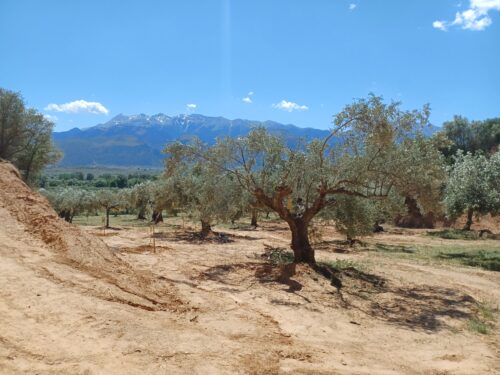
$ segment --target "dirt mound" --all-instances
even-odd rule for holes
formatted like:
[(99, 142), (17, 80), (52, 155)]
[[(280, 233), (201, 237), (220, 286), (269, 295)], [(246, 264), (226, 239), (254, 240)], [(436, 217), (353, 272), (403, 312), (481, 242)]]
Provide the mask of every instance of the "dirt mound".
[(153, 279), (148, 275), (139, 273), (121, 259), (101, 240), (60, 219), (44, 197), (30, 189), (21, 179), (19, 173), (13, 165), (7, 162), (0, 161), (0, 208), (4, 208), (16, 222), (25, 228), (26, 238), (32, 237), (43, 242), (54, 254), (58, 263), (65, 264), (84, 272), (95, 278), (113, 285), (121, 291), (123, 295), (119, 297), (115, 295), (111, 298), (107, 295), (106, 300), (115, 299), (121, 302), (151, 310), (177, 310), (182, 309), (182, 303), (175, 293), (175, 286)]

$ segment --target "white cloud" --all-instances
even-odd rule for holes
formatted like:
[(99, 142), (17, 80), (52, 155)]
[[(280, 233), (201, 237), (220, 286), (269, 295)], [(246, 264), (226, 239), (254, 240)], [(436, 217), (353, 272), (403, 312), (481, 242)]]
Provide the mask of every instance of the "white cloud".
[(352, 10), (356, 9), (357, 5), (353, 3), (349, 4), (349, 10), (354, 11)]
[(47, 111), (51, 111), (71, 113), (81, 113), (83, 112), (97, 114), (103, 114), (107, 115), (110, 111), (99, 102), (90, 102), (83, 100), (74, 101), (62, 104), (50, 104), (44, 109)]
[(197, 105), (193, 103), (189, 103), (191, 104), (187, 104), (186, 107), (189, 109), (193, 110), (197, 108)]
[(433, 21), (433, 27), (446, 31), (449, 26), (458, 26), (465, 30), (482, 31), (492, 24), (492, 20), (488, 13), (495, 10), (500, 11), (500, 0), (470, 0), (470, 7), (464, 11), (456, 13), (455, 18), (453, 22), (441, 21)]
[(246, 103), (251, 104), (253, 102), (251, 98), (254, 94), (254, 92), (253, 91), (249, 91), (246, 97), (242, 98), (242, 101)]
[(304, 111), (310, 109), (305, 105), (300, 105), (296, 103), (284, 100), (283, 100), (278, 103), (272, 105), (273, 108), (283, 110), (290, 112), (297, 110)]
[(446, 22), (445, 21), (441, 21), (437, 20), (433, 22), (432, 26), (437, 29), (444, 31), (448, 31), (447, 30)]
[(56, 122), (58, 120), (57, 116), (52, 115), (48, 114), (44, 114), (43, 116), (48, 120), (54, 122)]

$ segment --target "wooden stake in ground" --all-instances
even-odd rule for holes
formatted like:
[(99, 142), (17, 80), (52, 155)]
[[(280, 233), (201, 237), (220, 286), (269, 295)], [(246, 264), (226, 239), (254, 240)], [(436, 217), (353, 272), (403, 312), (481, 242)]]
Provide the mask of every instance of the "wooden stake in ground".
[(105, 229), (106, 231), (105, 222), (105, 218), (103, 217), (102, 216), (101, 220), (103, 231), (103, 236), (107, 235), (106, 234)]
[(150, 228), (151, 232), (151, 239), (150, 244), (152, 243), (153, 248), (153, 252), (156, 253), (155, 242), (155, 226), (154, 222), (153, 222)]

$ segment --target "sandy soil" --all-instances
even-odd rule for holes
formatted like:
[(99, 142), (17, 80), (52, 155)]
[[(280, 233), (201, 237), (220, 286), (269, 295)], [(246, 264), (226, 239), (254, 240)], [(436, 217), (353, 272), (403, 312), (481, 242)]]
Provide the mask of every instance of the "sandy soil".
[[(349, 259), (368, 264), (365, 272), (349, 271), (343, 277), (340, 291), (325, 278), (306, 266), (298, 266), (291, 277), (288, 268), (272, 267), (263, 259), (264, 245), (286, 247), (289, 241), (287, 229), (276, 223), (268, 223), (257, 230), (224, 230), (232, 241), (228, 243), (190, 241), (189, 229), (169, 223), (158, 228), (154, 253), (147, 228), (124, 228), (107, 232), (105, 237), (97, 227), (77, 228), (57, 219), (45, 200), (23, 185), (8, 166), (0, 165), (0, 374), (370, 374), (500, 374), (499, 329), (488, 335), (480, 335), (467, 329), (468, 320), (476, 314), (476, 301), (488, 301), (498, 306), (500, 301), (500, 274), (473, 268), (434, 264), (378, 255), (372, 252), (336, 253), (331, 240), (339, 237), (331, 231), (317, 253), (318, 260)], [(428, 241), (410, 230), (397, 234), (380, 234), (367, 241), (401, 244)]]

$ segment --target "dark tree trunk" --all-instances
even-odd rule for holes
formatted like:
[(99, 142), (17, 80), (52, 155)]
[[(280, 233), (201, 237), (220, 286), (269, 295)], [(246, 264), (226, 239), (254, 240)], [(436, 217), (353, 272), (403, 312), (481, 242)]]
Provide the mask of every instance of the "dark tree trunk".
[(288, 221), (289, 226), (292, 233), (292, 238), (291, 247), (294, 253), (294, 263), (306, 263), (315, 264), (315, 255), (314, 250), (310, 244), (308, 236), (308, 224), (310, 223), (304, 221), (303, 218), (295, 218)]
[(473, 209), (471, 208), (469, 208), (467, 214), (467, 220), (464, 227), (463, 228), (464, 231), (469, 231), (471, 230), (471, 226), (473, 222)]
[(256, 227), (258, 226), (257, 220), (258, 218), (258, 214), (256, 209), (252, 209), (251, 216), (251, 226)]
[(377, 222), (376, 221), (373, 228), (373, 232), (376, 233), (384, 232), (384, 228)]
[(69, 210), (63, 210), (59, 212), (59, 217), (62, 218), (67, 222), (71, 223), (72, 218), (71, 214)]
[(156, 211), (153, 211), (152, 217), (152, 221), (156, 224), (163, 222), (163, 218), (161, 210), (160, 212)]
[(200, 234), (202, 238), (204, 238), (208, 236), (212, 231), (211, 226), (209, 222), (204, 222), (206, 221), (201, 220), (201, 224), (202, 228)]
[(403, 216), (398, 216), (395, 220), (395, 224), (400, 227), (411, 228), (434, 228), (434, 218), (431, 213), (424, 216), (419, 209), (417, 200), (410, 196), (406, 196), (404, 202), (407, 208), (407, 215)]
[(146, 220), (146, 219), (145, 215), (143, 211), (139, 211), (137, 218), (137, 220)]
[(110, 208), (106, 208), (106, 219), (105, 228), (109, 228), (110, 227), (109, 224), (110, 209), (111, 210)]

